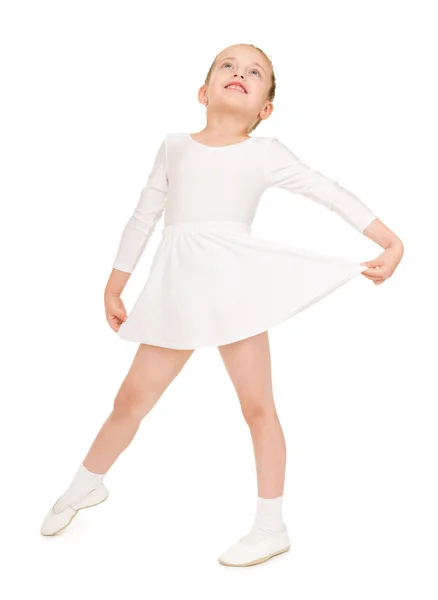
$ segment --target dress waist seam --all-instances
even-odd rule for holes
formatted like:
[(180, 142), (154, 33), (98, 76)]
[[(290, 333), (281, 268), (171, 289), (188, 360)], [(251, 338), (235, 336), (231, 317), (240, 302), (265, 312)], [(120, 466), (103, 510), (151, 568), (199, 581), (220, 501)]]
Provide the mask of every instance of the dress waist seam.
[(184, 221), (168, 224), (163, 227), (163, 233), (175, 231), (185, 231), (189, 232), (202, 231), (217, 231), (244, 232), (251, 233), (251, 225), (248, 223), (240, 221), (226, 220), (199, 220), (197, 221)]

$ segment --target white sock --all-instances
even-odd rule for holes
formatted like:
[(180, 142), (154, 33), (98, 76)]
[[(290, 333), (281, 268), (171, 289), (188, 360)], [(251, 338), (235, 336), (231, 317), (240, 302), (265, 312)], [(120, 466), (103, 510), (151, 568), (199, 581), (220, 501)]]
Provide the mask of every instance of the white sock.
[(89, 492), (98, 487), (102, 482), (106, 474), (96, 474), (86, 469), (83, 464), (81, 464), (70, 485), (56, 503), (55, 506), (55, 512), (59, 512), (65, 509), (69, 505), (85, 496)]
[(284, 529), (285, 525), (283, 521), (282, 515), (283, 495), (276, 498), (269, 498), (257, 497), (257, 510), (253, 526), (253, 530), (256, 530), (274, 534)]

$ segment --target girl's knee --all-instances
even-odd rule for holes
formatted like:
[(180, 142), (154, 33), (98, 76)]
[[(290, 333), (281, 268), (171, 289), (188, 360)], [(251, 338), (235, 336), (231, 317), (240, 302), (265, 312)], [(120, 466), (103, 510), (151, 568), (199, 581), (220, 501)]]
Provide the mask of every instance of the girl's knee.
[(243, 416), (248, 425), (253, 425), (269, 420), (276, 416), (276, 411), (272, 402), (266, 402), (266, 399), (255, 399), (245, 402), (241, 402), (241, 408)]
[(156, 402), (157, 398), (153, 397), (150, 392), (126, 385), (121, 388), (115, 398), (113, 404), (113, 411), (117, 414), (125, 418), (132, 418), (136, 420), (141, 420), (146, 416)]

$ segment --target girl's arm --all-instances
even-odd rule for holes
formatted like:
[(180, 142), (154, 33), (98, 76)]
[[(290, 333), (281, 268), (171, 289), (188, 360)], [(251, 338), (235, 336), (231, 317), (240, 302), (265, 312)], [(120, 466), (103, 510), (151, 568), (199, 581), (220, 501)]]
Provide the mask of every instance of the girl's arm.
[(268, 147), (266, 178), (267, 187), (279, 187), (307, 197), (334, 212), (357, 230), (382, 247), (384, 251), (374, 260), (360, 263), (370, 268), (360, 273), (377, 284), (381, 283), (386, 279), (391, 276), (403, 256), (404, 248), (400, 239), (387, 227), (378, 218), (369, 207), (352, 193), (341, 186), (336, 182), (304, 163), (286, 146), (276, 138), (271, 138)]
[(276, 138), (271, 138), (268, 147), (266, 182), (267, 187), (279, 187), (294, 193), (302, 195), (318, 203), (329, 210), (334, 212), (361, 233), (377, 218), (370, 208), (352, 193), (342, 187), (336, 182), (304, 163), (285, 145)]
[(168, 187), (167, 168), (167, 140), (165, 135), (158, 150), (146, 184), (142, 190), (137, 204), (132, 215), (124, 227), (115, 259), (113, 263), (113, 268), (105, 289), (105, 294), (114, 295), (120, 295), (124, 288), (131, 274), (134, 270), (163, 212)]
[(124, 289), (131, 275), (131, 273), (120, 270), (113, 268), (105, 288), (105, 297), (110, 296), (120, 296)]
[(398, 247), (402, 250), (403, 246), (401, 239), (377, 218), (377, 219), (372, 221), (368, 227), (364, 230), (363, 234), (380, 246), (385, 249)]

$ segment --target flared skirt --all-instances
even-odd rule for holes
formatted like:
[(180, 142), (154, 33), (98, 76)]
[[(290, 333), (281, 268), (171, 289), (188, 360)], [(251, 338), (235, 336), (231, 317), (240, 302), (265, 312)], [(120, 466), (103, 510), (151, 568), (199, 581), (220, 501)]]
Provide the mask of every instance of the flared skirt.
[(153, 258), (147, 280), (127, 319), (119, 328), (118, 335), (124, 340), (178, 349), (191, 349), (228, 344), (260, 333), (284, 321), (323, 298), (367, 268), (357, 262), (272, 241), (252, 234), (250, 224), (234, 221), (188, 221), (168, 225), (163, 228), (160, 242)]

